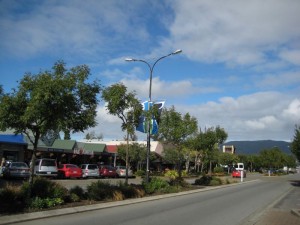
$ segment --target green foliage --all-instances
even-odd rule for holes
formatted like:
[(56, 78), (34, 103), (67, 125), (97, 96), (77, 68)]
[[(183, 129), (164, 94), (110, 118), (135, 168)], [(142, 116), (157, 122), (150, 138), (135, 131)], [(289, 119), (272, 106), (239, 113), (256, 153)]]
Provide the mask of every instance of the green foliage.
[(211, 176), (207, 176), (205, 175), (200, 178), (195, 180), (195, 185), (199, 185), (210, 186), (222, 185), (223, 184), (222, 179), (218, 178), (220, 177)]
[(291, 151), (300, 162), (300, 126), (295, 126), (295, 132), (293, 140), (291, 144)]
[(214, 173), (224, 173), (224, 168), (222, 167), (215, 167), (214, 169)]
[(279, 148), (275, 147), (271, 149), (266, 149), (260, 152), (260, 154), (259, 154), (261, 158), (262, 166), (266, 168), (283, 168), (284, 165), (285, 167), (285, 155)]
[(174, 179), (178, 178), (179, 175), (177, 171), (175, 170), (167, 170), (169, 171), (165, 172), (164, 176), (168, 177), (170, 180), (176, 180)]
[(154, 177), (152, 177), (149, 183), (143, 183), (144, 188), (146, 193), (148, 194), (152, 194), (156, 192), (160, 192), (162, 193), (169, 187), (169, 183), (166, 181), (160, 178)]
[(88, 198), (94, 200), (99, 201), (103, 200), (112, 199), (113, 195), (113, 189), (111, 185), (109, 183), (101, 181), (96, 181), (98, 182), (94, 182), (87, 186), (87, 188)]
[(36, 197), (32, 199), (30, 206), (31, 209), (42, 209), (54, 207), (58, 205), (61, 205), (65, 202), (60, 198), (44, 198)]
[(135, 175), (138, 176), (142, 177), (145, 176), (146, 172), (143, 170), (140, 170), (136, 171)]
[[(66, 198), (64, 197), (68, 195), (68, 190), (63, 186), (57, 183), (45, 178), (40, 177), (36, 177), (31, 188), (31, 197), (48, 198), (62, 198), (60, 199)], [(30, 185), (27, 181), (26, 183), (23, 184), (22, 189), (26, 194), (26, 192), (28, 193)]]
[(106, 107), (109, 113), (118, 117), (123, 121), (121, 127), (123, 131), (127, 131), (130, 135), (134, 133), (135, 129), (139, 122), (139, 118), (142, 112), (142, 106), (139, 100), (135, 97), (136, 93), (132, 92), (127, 93), (127, 88), (123, 83), (119, 83), (110, 86), (104, 89), (102, 93), (102, 97), (105, 102), (108, 102)]
[(87, 198), (86, 194), (83, 189), (84, 188), (82, 188), (77, 185), (73, 187), (69, 190), (70, 195), (74, 194), (75, 195), (79, 197), (81, 199), (85, 199)]
[(13, 185), (6, 185), (5, 187), (0, 189), (0, 213), (3, 212), (14, 212), (23, 211), (26, 207), (27, 206), (26, 203), (25, 198), (26, 200), (26, 196), (19, 186)]
[(207, 176), (205, 175), (200, 178), (195, 180), (195, 185), (203, 185), (208, 186), (210, 183), (212, 179), (212, 178), (211, 176)]

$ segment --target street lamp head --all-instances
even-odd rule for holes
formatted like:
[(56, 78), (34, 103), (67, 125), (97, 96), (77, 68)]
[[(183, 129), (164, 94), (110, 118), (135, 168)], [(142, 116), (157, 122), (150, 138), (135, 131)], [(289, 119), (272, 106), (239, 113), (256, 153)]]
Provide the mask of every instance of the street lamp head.
[(172, 53), (174, 56), (174, 54), (178, 54), (182, 52), (182, 50), (180, 49), (177, 50)]
[(134, 59), (130, 58), (126, 58), (125, 61), (131, 62), (132, 61), (136, 61)]

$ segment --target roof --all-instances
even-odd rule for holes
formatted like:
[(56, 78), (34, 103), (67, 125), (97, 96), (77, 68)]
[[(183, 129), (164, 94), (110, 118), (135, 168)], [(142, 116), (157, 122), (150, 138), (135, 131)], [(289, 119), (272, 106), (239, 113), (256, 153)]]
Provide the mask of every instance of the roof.
[(81, 151), (82, 153), (86, 153), (90, 152), (91, 153), (102, 153), (104, 150), (106, 145), (104, 144), (96, 143), (98, 144), (94, 143), (89, 143), (77, 142), (77, 150)]
[(116, 145), (106, 145), (106, 152), (111, 153), (117, 153), (118, 149), (118, 146)]
[(5, 143), (14, 144), (23, 145), (27, 145), (27, 143), (24, 139), (23, 135), (6, 134), (0, 134), (0, 142)]
[(53, 149), (60, 149), (69, 150), (73, 150), (74, 146), (76, 142), (75, 140), (64, 140), (56, 139), (51, 147)]

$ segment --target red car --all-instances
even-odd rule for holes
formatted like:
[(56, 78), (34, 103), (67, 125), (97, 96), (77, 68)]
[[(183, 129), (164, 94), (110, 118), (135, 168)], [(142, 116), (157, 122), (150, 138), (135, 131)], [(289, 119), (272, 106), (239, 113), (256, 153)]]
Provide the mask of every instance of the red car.
[(99, 169), (99, 176), (101, 177), (105, 177), (103, 178), (107, 177), (116, 178), (117, 176), (116, 168), (113, 167), (108, 165), (101, 165)]
[(81, 178), (82, 176), (82, 169), (77, 166), (78, 165), (70, 164), (60, 164), (58, 167), (58, 177), (61, 178)]
[[(241, 176), (241, 172), (243, 171), (239, 170), (233, 170), (232, 175), (233, 178), (237, 177), (240, 178)], [(243, 178), (247, 177), (246, 176), (246, 172), (244, 170), (243, 172)]]

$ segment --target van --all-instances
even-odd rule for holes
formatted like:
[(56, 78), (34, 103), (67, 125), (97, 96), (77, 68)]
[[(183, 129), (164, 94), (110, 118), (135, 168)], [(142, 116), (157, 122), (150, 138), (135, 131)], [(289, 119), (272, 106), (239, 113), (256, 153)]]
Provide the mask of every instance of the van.
[(34, 174), (40, 176), (52, 177), (56, 177), (58, 173), (56, 160), (54, 159), (49, 159), (44, 158), (40, 159), (37, 159), (35, 162), (34, 170)]
[(99, 168), (97, 164), (81, 164), (80, 167), (82, 170), (82, 176), (83, 178), (94, 177), (99, 178)]
[(234, 165), (235, 170), (244, 171), (244, 163), (236, 163), (238, 164)]

